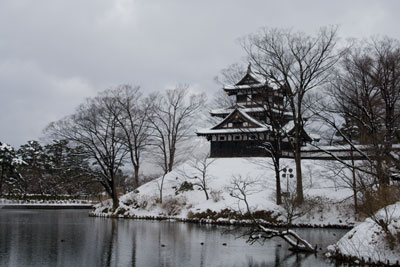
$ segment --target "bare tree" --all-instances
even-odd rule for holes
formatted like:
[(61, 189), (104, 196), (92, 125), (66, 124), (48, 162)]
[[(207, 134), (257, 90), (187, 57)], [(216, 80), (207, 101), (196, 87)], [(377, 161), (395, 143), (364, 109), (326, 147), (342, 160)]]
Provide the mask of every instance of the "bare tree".
[(291, 129), (287, 129), (288, 117), (291, 117), (288, 113), (289, 102), (286, 97), (277, 101), (278, 98), (275, 94), (277, 90), (270, 88), (266, 88), (263, 92), (259, 93), (259, 100), (254, 102), (253, 104), (262, 110), (262, 114), (261, 121), (268, 125), (270, 129), (269, 134), (269, 139), (259, 139), (255, 136), (254, 142), (265, 150), (271, 158), (273, 168), (275, 173), (276, 189), (275, 187), (276, 195), (276, 202), (278, 205), (282, 204), (281, 184), (280, 177), (282, 168), (280, 161), (283, 156), (283, 150), (287, 148), (284, 141), (288, 141), (290, 137), (288, 133)]
[(335, 186), (335, 190), (338, 188), (347, 188), (353, 191), (353, 199), (354, 213), (355, 219), (358, 213), (359, 199), (359, 195), (360, 189), (359, 180), (364, 177), (365, 174), (361, 172), (356, 169), (355, 161), (353, 157), (351, 157), (350, 162), (346, 162), (347, 164), (345, 165), (340, 162), (336, 161), (326, 161), (325, 167), (329, 172), (326, 177), (333, 182)]
[(220, 75), (215, 77), (214, 79), (218, 84), (222, 85), (231, 84), (235, 84), (242, 79), (245, 73), (246, 73), (246, 69), (244, 65), (237, 63), (235, 63), (228, 66), (228, 67), (221, 70)]
[(337, 71), (329, 91), (329, 99), (320, 105), (315, 111), (319, 118), (332, 127), (341, 138), (343, 143), (348, 145), (369, 164), (369, 168), (364, 168), (364, 172), (375, 176), (378, 183), (383, 184), (388, 184), (393, 167), (397, 166), (396, 159), (392, 157), (393, 144), (400, 141), (396, 135), (399, 131), (398, 125), (400, 118), (400, 42), (390, 39), (384, 39), (356, 45), (351, 48), (341, 62), (341, 68)]
[(160, 201), (162, 204), (162, 194), (165, 175), (172, 170), (175, 164), (180, 161), (177, 146), (186, 140), (188, 136), (192, 134), (194, 124), (199, 111), (203, 108), (205, 101), (205, 94), (189, 94), (189, 85), (179, 85), (174, 89), (169, 89), (163, 94), (159, 95), (154, 99), (155, 105), (153, 115), (149, 118), (153, 132), (153, 144), (156, 148), (155, 160), (157, 165), (161, 167), (164, 173), (159, 185), (160, 197)]
[(212, 177), (209, 173), (209, 168), (216, 160), (216, 158), (212, 159), (210, 157), (210, 152), (201, 154), (193, 156), (189, 161), (188, 166), (192, 169), (188, 170), (183, 170), (182, 173), (184, 176), (194, 181), (193, 184), (201, 188), (203, 191), (207, 200), (209, 199), (208, 190), (208, 186), (209, 182)]
[[(289, 228), (289, 224), (287, 230), (277, 230), (269, 228), (264, 225), (262, 220), (258, 220), (253, 216), (253, 212), (250, 207), (250, 204), (247, 197), (259, 191), (256, 187), (258, 182), (255, 180), (249, 178), (245, 179), (239, 176), (240, 177), (234, 177), (231, 181), (230, 187), (228, 188), (232, 197), (236, 198), (239, 202), (243, 202), (245, 206), (245, 212), (249, 214), (254, 226), (245, 231), (243, 235), (247, 236), (248, 238), (247, 242), (251, 244), (257, 242), (263, 242), (274, 237), (279, 237), (283, 239), (290, 245), (292, 250), (302, 252), (315, 252), (315, 248), (313, 248), (311, 244), (301, 237), (295, 232)], [(293, 202), (293, 205), (298, 205), (298, 202)], [(240, 206), (238, 204), (240, 213), (245, 213), (240, 210)]]
[[(398, 41), (387, 38), (383, 38), (355, 44), (347, 50), (328, 90), (328, 97), (318, 105), (313, 104), (314, 112), (321, 120), (332, 128), (340, 139), (340, 143), (350, 148), (349, 161), (329, 153), (352, 173), (343, 172), (341, 177), (353, 190), (354, 205), (356, 212), (373, 217), (377, 210), (393, 203), (393, 191), (397, 190), (395, 186), (390, 185), (390, 176), (395, 172), (399, 171), (399, 158), (393, 150), (393, 144), (400, 141), (398, 137), (400, 116), (400, 45)], [(356, 162), (355, 155), (361, 160)]]
[(151, 96), (147, 98), (144, 98), (141, 92), (140, 93), (140, 86), (122, 85), (111, 91), (121, 109), (115, 110), (118, 114), (115, 114), (119, 124), (119, 126), (122, 130), (125, 136), (124, 144), (129, 152), (129, 157), (134, 169), (134, 183), (136, 187), (139, 185), (139, 171), (143, 153), (147, 151), (150, 143), (151, 130), (149, 118), (154, 110), (154, 107)]
[(284, 196), (282, 198), (282, 203), (281, 207), (284, 209), (282, 214), (286, 221), (285, 223), (288, 230), (292, 226), (293, 220), (303, 216), (311, 212), (319, 206), (320, 206), (321, 202), (319, 197), (306, 197), (303, 203), (299, 203), (297, 200), (296, 183), (292, 182), (292, 178), (295, 178), (291, 174), (292, 169), (288, 168), (283, 168), (283, 172), (282, 177), (286, 179), (286, 188)]
[(335, 27), (320, 29), (316, 36), (312, 36), (299, 32), (295, 33), (290, 30), (284, 30), (264, 28), (259, 32), (242, 39), (242, 45), (248, 55), (250, 61), (258, 74), (262, 75), (275, 86), (285, 89), (285, 94), (288, 99), (294, 125), (294, 138), (293, 149), (296, 165), (297, 193), (297, 199), (300, 203), (304, 200), (303, 191), (301, 165), (301, 151), (302, 139), (304, 124), (304, 111), (303, 101), (306, 94), (313, 89), (322, 86), (328, 79), (331, 72), (329, 71), (339, 59), (339, 55), (334, 51), (337, 40), (337, 31)]
[[(244, 67), (240, 64), (236, 63), (231, 65), (226, 68), (221, 70), (220, 74), (213, 79), (220, 85), (227, 85), (236, 84), (243, 76), (246, 72)], [(209, 109), (229, 108), (234, 106), (236, 103), (235, 97), (228, 95), (224, 90), (219, 90), (215, 92), (212, 99), (208, 104)], [(207, 118), (210, 124), (215, 124), (221, 121), (221, 118), (209, 116)]]
[(122, 110), (118, 102), (110, 91), (104, 91), (94, 98), (87, 99), (86, 103), (80, 105), (74, 114), (56, 122), (51, 123), (45, 131), (57, 138), (65, 139), (83, 147), (86, 155), (92, 160), (96, 175), (98, 180), (112, 199), (113, 203), (113, 209), (117, 209), (119, 202), (117, 188), (117, 178), (118, 172), (123, 165), (123, 161), (128, 152), (124, 143), (125, 137), (119, 126), (118, 117)]

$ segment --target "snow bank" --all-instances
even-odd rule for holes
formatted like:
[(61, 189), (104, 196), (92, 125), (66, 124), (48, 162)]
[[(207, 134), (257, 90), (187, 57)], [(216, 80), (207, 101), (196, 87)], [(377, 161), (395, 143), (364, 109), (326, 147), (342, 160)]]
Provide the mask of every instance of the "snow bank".
[[(125, 195), (120, 198), (120, 207), (113, 214), (120, 215), (125, 215), (129, 217), (138, 216), (174, 216), (178, 218), (187, 218), (188, 214), (204, 212), (208, 210), (219, 212), (225, 209), (236, 210), (244, 210), (244, 205), (231, 196), (229, 188), (233, 177), (239, 177), (257, 181), (252, 185), (251, 192), (247, 197), (252, 210), (264, 210), (271, 211), (277, 214), (282, 212), (282, 207), (275, 205), (275, 175), (270, 158), (218, 158), (209, 166), (208, 173), (209, 177), (208, 190), (211, 199), (206, 200), (205, 194), (198, 186), (194, 186), (194, 190), (190, 191), (177, 192), (183, 182), (195, 182), (189, 178), (200, 174), (187, 162), (177, 167), (165, 176), (163, 195), (163, 204), (157, 203), (159, 195), (159, 188), (161, 177), (143, 185), (136, 190)], [(325, 165), (327, 161), (309, 160), (302, 160), (304, 192), (306, 198), (320, 198), (324, 205), (303, 217), (298, 218), (293, 222), (298, 224), (327, 225), (342, 225), (347, 226), (353, 224), (352, 209), (343, 204), (336, 204), (346, 199), (351, 202), (352, 190), (338, 187), (338, 182), (328, 179), (328, 170)], [(111, 215), (111, 205), (109, 201), (98, 204), (92, 215), (98, 216)], [(295, 178), (282, 178), (282, 191), (286, 191), (289, 183), (289, 187), (295, 182)], [(295, 165), (293, 159), (283, 159), (281, 165), (293, 169)]]
[(329, 255), (336, 255), (356, 258), (360, 261), (363, 257), (365, 261), (371, 260), (376, 263), (381, 262), (387, 263), (388, 260), (392, 264), (394, 264), (400, 260), (400, 202), (386, 207), (386, 213), (383, 209), (377, 212), (378, 218), (388, 218), (385, 216), (390, 216), (391, 222), (389, 225), (388, 229), (397, 240), (395, 240), (393, 246), (391, 247), (382, 228), (372, 220), (368, 218), (362, 223), (357, 226), (350, 231), (339, 240), (336, 245), (328, 247)]

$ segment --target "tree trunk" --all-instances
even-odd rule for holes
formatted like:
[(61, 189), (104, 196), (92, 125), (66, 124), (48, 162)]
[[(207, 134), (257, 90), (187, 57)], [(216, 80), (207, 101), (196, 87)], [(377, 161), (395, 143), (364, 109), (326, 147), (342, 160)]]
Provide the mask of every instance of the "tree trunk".
[(138, 187), (139, 185), (139, 168), (140, 170), (139, 162), (139, 158), (137, 150), (138, 150), (137, 145), (135, 148), (134, 153), (132, 146), (129, 146), (130, 159), (132, 164), (134, 168), (134, 179), (135, 187)]
[(162, 204), (163, 200), (163, 189), (164, 179), (166, 175), (168, 172), (165, 172), (162, 177), (161, 184), (159, 190), (160, 191), (159, 200), (160, 204)]
[(358, 212), (357, 189), (356, 178), (356, 176), (354, 158), (353, 148), (354, 147), (350, 146), (351, 159), (351, 163), (353, 168), (352, 169), (352, 187), (353, 191), (354, 205), (354, 210), (356, 216)]
[(376, 171), (379, 184), (384, 185), (388, 184), (389, 182), (385, 172), (383, 169), (383, 165), (384, 159), (383, 161), (382, 156), (380, 152), (381, 151), (378, 151), (376, 161)]
[(135, 165), (134, 168), (134, 179), (135, 187), (139, 187), (139, 165)]
[(113, 174), (112, 179), (112, 193), (113, 207), (114, 212), (119, 206), (119, 201), (117, 189), (117, 182), (115, 177)]
[(296, 175), (296, 196), (297, 194), (296, 200), (298, 203), (302, 203), (304, 201), (303, 190), (302, 180), (301, 161), (301, 148), (299, 143), (297, 139), (296, 141), (295, 154)]
[(280, 175), (280, 159), (278, 158), (276, 158), (274, 166), (275, 167), (276, 185), (276, 204), (278, 205), (282, 204), (281, 188)]
[[(298, 99), (298, 103), (297, 114), (294, 112), (296, 115), (294, 119), (295, 125), (295, 153), (296, 177), (296, 199), (297, 203), (301, 204), (304, 200), (303, 191), (302, 179), (301, 160), (301, 153), (302, 135), (303, 123), (302, 125), (301, 103), (301, 99)], [(302, 96), (298, 96), (299, 98)]]
[(204, 189), (205, 194), (206, 198), (206, 200), (210, 200), (209, 199), (208, 193), (206, 189)]
[(170, 154), (170, 156), (168, 166), (168, 172), (171, 172), (173, 168), (174, 163), (175, 153), (174, 149), (171, 149)]

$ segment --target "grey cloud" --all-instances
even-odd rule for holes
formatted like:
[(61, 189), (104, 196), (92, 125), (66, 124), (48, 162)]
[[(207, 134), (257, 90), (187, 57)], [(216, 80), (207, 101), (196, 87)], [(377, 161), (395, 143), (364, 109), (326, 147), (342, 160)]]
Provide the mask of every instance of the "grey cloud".
[(223, 68), (232, 63), (243, 60), (244, 54), (236, 39), (254, 31), (263, 26), (278, 27), (292, 27), (296, 30), (312, 32), (324, 25), (339, 24), (342, 36), (366, 37), (372, 34), (381, 34), (399, 38), (398, 20), (395, 11), (399, 9), (398, 1), (319, 1), (315, 0), (297, 1), (232, 1), (228, 0), (212, 1), (155, 0), (151, 1), (118, 0), (114, 1), (102, 0), (81, 1), (73, 0), (22, 0), (16, 1), (6, 0), (0, 2), (0, 88), (1, 94), (0, 117), (0, 140), (17, 146), (33, 138), (37, 139), (45, 125), (70, 113), (86, 97), (95, 95), (97, 91), (123, 83), (139, 84), (146, 90), (161, 90), (167, 86), (182, 83), (194, 84), (197, 90), (212, 92), (220, 89), (212, 78)]

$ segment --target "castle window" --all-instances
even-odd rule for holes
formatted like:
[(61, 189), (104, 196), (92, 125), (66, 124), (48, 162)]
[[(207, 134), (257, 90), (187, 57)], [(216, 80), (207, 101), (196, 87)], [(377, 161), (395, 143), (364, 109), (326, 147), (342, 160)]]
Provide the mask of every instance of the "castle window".
[(219, 140), (221, 141), (225, 141), (225, 136), (219, 136)]
[(256, 138), (256, 136), (254, 135), (250, 135), (250, 140), (255, 140)]
[(247, 102), (250, 103), (253, 101), (252, 95), (250, 94), (248, 95), (247, 96)]
[(241, 136), (239, 135), (235, 135), (234, 138), (236, 140), (240, 140), (241, 138)]
[(246, 97), (247, 99), (246, 95), (237, 95), (237, 103), (245, 103), (246, 101)]

